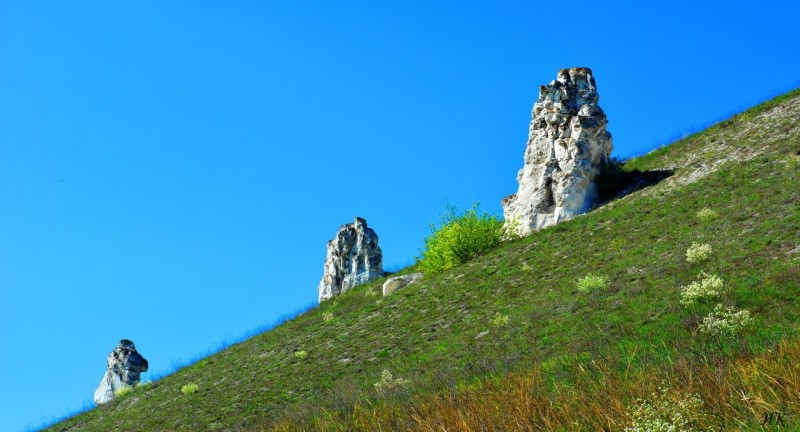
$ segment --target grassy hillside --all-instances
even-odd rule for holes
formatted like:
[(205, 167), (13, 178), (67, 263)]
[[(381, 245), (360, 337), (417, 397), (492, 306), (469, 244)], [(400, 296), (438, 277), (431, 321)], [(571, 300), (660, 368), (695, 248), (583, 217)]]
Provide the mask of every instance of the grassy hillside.
[[(647, 171), (674, 169), (673, 175), (655, 185), (610, 202), (585, 215), (502, 246), (459, 267), (425, 279), (384, 299), (379, 293), (383, 279), (355, 289), (276, 328), (220, 352), (159, 381), (137, 389), (111, 403), (52, 426), (50, 430), (478, 430), (489, 424), (500, 430), (621, 430), (657, 411), (688, 409), (689, 423), (702, 429), (733, 430), (758, 427), (766, 412), (781, 412), (787, 429), (800, 427), (800, 359), (800, 189), (800, 91), (794, 91), (685, 139), (628, 162), (624, 169)], [(717, 336), (702, 332), (703, 320), (719, 304), (750, 312), (751, 322), (740, 330)], [(716, 298), (681, 304), (681, 288), (701, 279), (700, 272), (719, 276), (724, 286)], [(704, 262), (687, 263), (687, 250), (693, 242), (710, 245), (712, 251)], [(579, 291), (577, 281), (590, 274), (607, 278), (607, 284)], [(197, 385), (194, 392), (180, 390), (189, 383)]]

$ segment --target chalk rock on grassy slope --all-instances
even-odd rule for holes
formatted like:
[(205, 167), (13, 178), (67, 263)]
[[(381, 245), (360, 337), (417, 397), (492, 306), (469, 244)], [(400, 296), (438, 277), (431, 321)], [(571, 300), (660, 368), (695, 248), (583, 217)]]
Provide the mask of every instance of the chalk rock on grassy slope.
[(602, 165), (609, 162), (612, 146), (611, 135), (605, 130), (607, 122), (606, 116), (598, 104), (599, 97), (596, 88), (595, 81), (590, 68), (561, 69), (556, 79), (549, 84), (540, 86), (539, 97), (533, 107), (528, 140), (524, 155), (524, 165), (517, 175), (519, 186), (518, 192), (502, 199), (503, 212), (506, 223), (515, 228), (520, 235), (527, 235), (534, 231), (571, 218), (590, 209), (597, 195), (594, 180)]
[(356, 216), (354, 223), (342, 225), (335, 236), (327, 245), (327, 255), (324, 266), (324, 273), (318, 287), (319, 297), (319, 302), (328, 299), (357, 286), (384, 275), (382, 264), (382, 252), (378, 245), (378, 237), (373, 229), (367, 227), (367, 221)]
[(109, 355), (107, 359), (107, 369), (100, 383), (95, 392), (94, 399), (95, 403), (99, 405), (111, 401), (115, 396), (117, 391), (125, 387), (132, 387), (139, 383), (141, 373), (148, 371), (148, 362), (137, 351), (133, 342), (124, 338), (119, 344)]
[(417, 272), (399, 276), (392, 277), (388, 279), (383, 285), (382, 289), (384, 297), (390, 295), (394, 292), (411, 284), (415, 282), (423, 277), (422, 273)]

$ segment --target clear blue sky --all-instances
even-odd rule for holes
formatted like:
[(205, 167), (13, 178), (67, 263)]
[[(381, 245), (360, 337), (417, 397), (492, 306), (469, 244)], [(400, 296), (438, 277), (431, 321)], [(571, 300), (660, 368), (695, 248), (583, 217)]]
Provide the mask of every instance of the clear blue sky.
[(800, 84), (800, 36), (793, 21), (800, 13), (796, 2), (650, 2), (646, 7), (605, 2), (465, 1), (55, 1), (1, 0), (0, 5), (0, 355), (0, 430), (17, 431), (65, 414), (88, 402), (105, 369), (105, 358), (121, 338), (132, 339), (152, 367), (146, 378), (171, 370), (174, 365), (316, 301), (327, 243), (339, 226), (361, 215), (378, 233), (387, 268), (410, 263), (447, 200), (463, 208), (479, 200), (483, 209), (500, 214), (500, 199), (515, 191), (538, 85), (552, 81), (561, 67), (592, 67), (618, 157), (638, 154)]

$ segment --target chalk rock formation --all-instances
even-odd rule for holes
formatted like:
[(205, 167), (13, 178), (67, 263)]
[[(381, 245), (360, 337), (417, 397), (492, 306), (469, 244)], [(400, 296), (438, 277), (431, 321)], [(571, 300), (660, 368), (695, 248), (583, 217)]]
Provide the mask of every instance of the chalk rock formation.
[(405, 287), (413, 283), (422, 278), (423, 274), (421, 273), (411, 273), (405, 275), (393, 277), (390, 278), (384, 283), (382, 288), (384, 297), (390, 295), (395, 291)]
[(134, 386), (140, 382), (140, 373), (148, 371), (148, 362), (137, 351), (133, 342), (124, 338), (119, 344), (109, 355), (107, 359), (108, 368), (95, 392), (94, 399), (96, 404), (103, 404), (112, 400), (115, 396), (116, 391), (126, 386)]
[(320, 302), (344, 292), (353, 287), (383, 276), (382, 253), (378, 245), (378, 237), (373, 229), (367, 227), (367, 221), (356, 216), (354, 223), (342, 225), (335, 236), (327, 245), (327, 255), (324, 266), (324, 273), (318, 288)]
[(524, 156), (524, 165), (517, 175), (519, 186), (518, 192), (503, 199), (502, 204), (506, 224), (510, 224), (522, 235), (527, 235), (534, 231), (571, 218), (590, 209), (596, 196), (594, 180), (602, 165), (608, 162), (612, 148), (611, 135), (605, 130), (607, 122), (606, 116), (598, 104), (599, 98), (590, 68), (560, 69), (556, 80), (540, 87), (539, 96), (533, 107), (528, 140)]

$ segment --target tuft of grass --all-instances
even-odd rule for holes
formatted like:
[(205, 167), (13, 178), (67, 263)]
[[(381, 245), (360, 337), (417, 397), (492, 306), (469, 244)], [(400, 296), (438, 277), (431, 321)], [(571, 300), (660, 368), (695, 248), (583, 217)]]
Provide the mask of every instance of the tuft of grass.
[(695, 216), (697, 220), (703, 223), (707, 223), (719, 218), (719, 214), (715, 211), (711, 209), (707, 208), (703, 208), (697, 212)]
[(128, 395), (133, 392), (134, 388), (134, 386), (124, 385), (114, 390), (114, 393), (115, 397), (120, 398), (125, 396)]
[(587, 293), (599, 290), (607, 287), (609, 283), (609, 279), (605, 276), (592, 274), (588, 274), (577, 281), (577, 286), (579, 291), (583, 293)]
[(199, 387), (196, 383), (191, 382), (181, 387), (181, 392), (185, 395), (190, 395), (195, 393), (198, 391)]
[(507, 325), (509, 322), (509, 315), (502, 315), (502, 314), (498, 312), (490, 322), (491, 326), (499, 327)]

